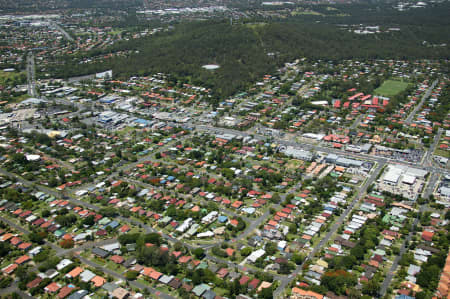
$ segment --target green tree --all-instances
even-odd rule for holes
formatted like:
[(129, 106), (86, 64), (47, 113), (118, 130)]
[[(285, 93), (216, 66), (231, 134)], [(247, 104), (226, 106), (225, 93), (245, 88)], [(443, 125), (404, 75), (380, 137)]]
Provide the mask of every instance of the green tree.
[(193, 253), (197, 259), (201, 259), (205, 256), (204, 249), (200, 248), (197, 248), (193, 250)]

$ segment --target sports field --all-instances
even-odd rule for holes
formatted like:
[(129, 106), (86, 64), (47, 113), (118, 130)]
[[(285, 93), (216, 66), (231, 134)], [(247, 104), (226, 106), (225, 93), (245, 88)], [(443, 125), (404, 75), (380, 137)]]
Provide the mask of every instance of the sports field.
[(410, 83), (406, 82), (395, 80), (385, 80), (382, 85), (374, 91), (375, 96), (376, 95), (387, 96), (393, 96), (399, 93), (407, 88), (409, 84)]

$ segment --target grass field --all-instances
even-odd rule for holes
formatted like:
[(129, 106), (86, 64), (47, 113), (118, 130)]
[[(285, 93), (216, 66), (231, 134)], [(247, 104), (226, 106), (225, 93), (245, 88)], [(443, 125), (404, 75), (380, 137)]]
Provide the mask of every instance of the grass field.
[[(0, 86), (5, 87), (13, 87), (19, 84), (26, 84), (26, 73), (24, 72), (8, 72), (0, 71)], [(2, 101), (6, 100), (9, 103), (15, 102), (19, 102), (28, 98), (30, 97), (26, 94), (21, 94), (23, 95), (14, 96), (10, 95), (5, 98), (2, 99)]]
[(20, 81), (25, 81), (26, 79), (26, 73), (24, 72), (15, 72), (17, 71), (12, 72), (8, 72), (0, 71), (0, 85), (7, 86), (8, 86), (14, 83), (24, 83)]
[(437, 148), (434, 153), (434, 155), (441, 156), (441, 157), (450, 158), (450, 152), (448, 151)]
[(410, 83), (406, 82), (395, 80), (385, 80), (382, 85), (374, 91), (375, 96), (376, 95), (387, 96), (393, 96), (401, 92), (407, 88), (409, 84)]

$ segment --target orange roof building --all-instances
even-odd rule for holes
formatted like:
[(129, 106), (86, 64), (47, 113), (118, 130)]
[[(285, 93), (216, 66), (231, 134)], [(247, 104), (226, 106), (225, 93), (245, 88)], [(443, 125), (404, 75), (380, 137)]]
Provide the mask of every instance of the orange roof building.
[(66, 274), (66, 277), (70, 278), (74, 278), (81, 274), (84, 270), (80, 267), (78, 267), (80, 266), (76, 267), (70, 271), (70, 272)]
[(302, 289), (295, 287), (292, 290), (293, 296), (290, 298), (301, 299), (323, 299), (324, 296), (318, 293), (311, 291), (306, 291)]
[(423, 231), (422, 234), (422, 239), (426, 241), (431, 242), (434, 235), (434, 232), (428, 231)]
[(141, 274), (145, 276), (150, 277), (150, 274), (154, 271), (156, 271), (152, 268), (150, 267), (146, 267), (142, 270)]
[(4, 268), (2, 270), (3, 273), (8, 274), (8, 275), (12, 273), (17, 269), (18, 265), (14, 263), (15, 264), (11, 264)]
[(55, 283), (57, 282), (53, 282), (51, 283), (44, 288), (45, 291), (50, 293), (54, 293), (58, 291), (60, 288), (59, 284)]
[(150, 278), (155, 279), (153, 280), (158, 280), (162, 275), (163, 274), (157, 271), (152, 271), (150, 274)]
[(1, 236), (0, 240), (4, 242), (9, 240), (10, 239), (14, 237), (15, 236), (11, 233), (7, 233), (5, 234), (2, 236)]
[(243, 204), (243, 202), (241, 201), (235, 201), (232, 205), (232, 207), (237, 209), (241, 207)]
[(103, 277), (99, 276), (95, 276), (95, 277), (91, 279), (91, 283), (92, 281), (95, 287), (99, 287), (103, 286), (106, 282), (106, 281)]
[(30, 260), (31, 259), (28, 255), (24, 255), (20, 257), (15, 260), (15, 263), (19, 265), (23, 264)]

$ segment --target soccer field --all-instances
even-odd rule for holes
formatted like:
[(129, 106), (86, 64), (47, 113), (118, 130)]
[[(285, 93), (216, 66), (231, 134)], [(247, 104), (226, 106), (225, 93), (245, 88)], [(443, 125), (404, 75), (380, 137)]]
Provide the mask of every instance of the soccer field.
[(409, 83), (401, 81), (393, 80), (385, 80), (382, 85), (374, 91), (375, 96), (376, 95), (387, 96), (392, 96), (397, 94), (404, 90), (408, 87)]

